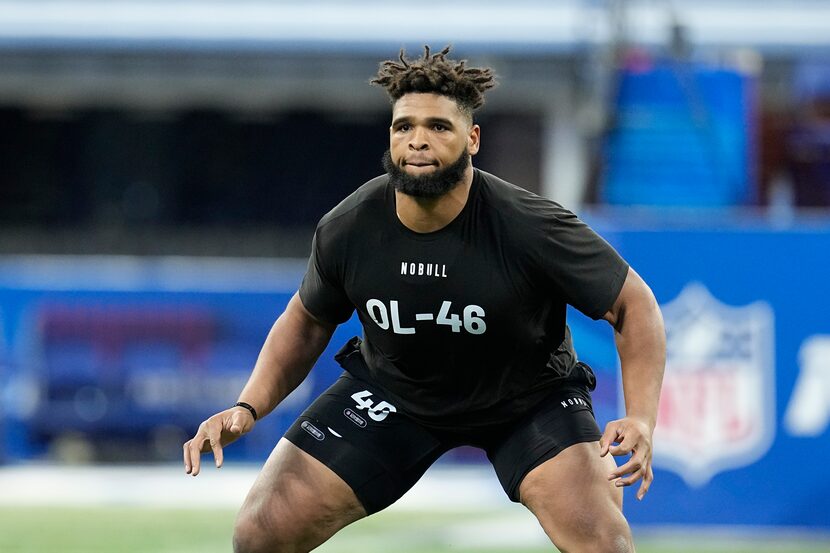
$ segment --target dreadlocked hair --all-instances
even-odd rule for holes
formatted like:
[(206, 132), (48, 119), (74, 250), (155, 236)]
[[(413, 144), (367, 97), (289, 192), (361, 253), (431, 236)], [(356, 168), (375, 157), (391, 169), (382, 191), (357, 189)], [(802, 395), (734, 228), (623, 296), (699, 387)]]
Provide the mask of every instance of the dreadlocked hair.
[(472, 116), (472, 112), (484, 104), (484, 92), (496, 85), (494, 73), (491, 68), (466, 68), (466, 60), (457, 61), (446, 58), (451, 46), (447, 46), (437, 54), (431, 54), (429, 46), (424, 46), (424, 55), (417, 59), (406, 59), (404, 49), (400, 51), (399, 62), (394, 60), (383, 61), (377, 74), (370, 82), (385, 88), (393, 103), (408, 93), (435, 93), (454, 99), (459, 106), (467, 115)]

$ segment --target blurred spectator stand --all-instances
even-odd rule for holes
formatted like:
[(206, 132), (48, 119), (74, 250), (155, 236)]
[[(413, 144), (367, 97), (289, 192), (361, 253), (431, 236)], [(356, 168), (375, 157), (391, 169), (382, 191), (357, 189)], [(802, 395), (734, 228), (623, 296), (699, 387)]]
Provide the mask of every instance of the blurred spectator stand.
[[(50, 440), (67, 431), (120, 435), (145, 433), (163, 422), (187, 427), (193, 406), (168, 404), (166, 409), (149, 410), (134, 397), (144, 376), (156, 374), (185, 374), (189, 371), (201, 371), (200, 360), (216, 335), (216, 322), (209, 312), (191, 307), (176, 307), (167, 305), (127, 306), (109, 303), (104, 305), (46, 305), (41, 309), (38, 319), (40, 364), (36, 368), (41, 400), (30, 421), (31, 429), (40, 439)], [(169, 381), (169, 388), (153, 390), (161, 396), (176, 394), (175, 385), (180, 378)]]
[(794, 85), (798, 106), (795, 124), (788, 134), (786, 149), (792, 180), (794, 201), (796, 205), (806, 207), (830, 207), (830, 64), (824, 63), (804, 62), (797, 67)]
[[(137, 462), (170, 461), (179, 458), (182, 444), (203, 419), (233, 404), (248, 378), (268, 329), (296, 290), (305, 262), (248, 260), (170, 259), (151, 258), (126, 262), (111, 258), (63, 258), (0, 259), (0, 305), (13, 308), (8, 314), (9, 358), (17, 360), (3, 371), (6, 429), (0, 449), (9, 461), (43, 458), (67, 462)], [(333, 351), (327, 351), (307, 381), (282, 404), (280, 410), (257, 425), (257, 430), (227, 452), (230, 458), (263, 459), (315, 392), (320, 393), (342, 371), (333, 360)], [(330, 346), (334, 351), (350, 336), (360, 332), (353, 322), (342, 327)]]
[(722, 207), (745, 204), (754, 199), (754, 152), (751, 141), (755, 104), (753, 78), (734, 70), (712, 68), (696, 64), (676, 61), (626, 67), (619, 72), (611, 126), (605, 143), (606, 159), (600, 200), (611, 204), (692, 207)]

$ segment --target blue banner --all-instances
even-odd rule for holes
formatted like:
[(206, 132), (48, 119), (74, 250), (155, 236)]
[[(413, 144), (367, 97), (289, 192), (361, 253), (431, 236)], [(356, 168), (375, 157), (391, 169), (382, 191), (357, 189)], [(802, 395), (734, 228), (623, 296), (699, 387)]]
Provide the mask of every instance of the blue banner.
[[(663, 310), (667, 333), (667, 365), (655, 438), (655, 481), (645, 501), (626, 501), (627, 513), (634, 523), (755, 524), (830, 528), (830, 487), (822, 476), (823, 460), (830, 452), (830, 297), (825, 290), (830, 279), (830, 233), (824, 224), (782, 230), (738, 222), (722, 228), (645, 230), (610, 228), (603, 232), (652, 288)], [(579, 356), (594, 366), (600, 376), (595, 401), (601, 424), (622, 414), (618, 364), (608, 325), (591, 321), (576, 313), (569, 318)]]
[[(157, 461), (178, 458), (175, 445), (194, 433), (198, 424), (210, 415), (233, 404), (251, 372), (266, 334), (299, 285), (306, 261), (275, 263), (207, 260), (134, 260), (95, 258), (19, 258), (0, 261), (0, 304), (6, 323), (4, 336), (12, 346), (6, 358), (11, 369), (5, 377), (0, 421), (6, 420), (2, 450), (8, 460), (64, 456), (58, 445), (68, 442), (87, 451), (80, 460), (123, 461)], [(303, 408), (342, 372), (333, 360), (335, 350), (352, 335), (359, 334), (359, 327), (352, 321), (340, 327), (311, 375), (274, 413), (257, 425), (257, 430), (227, 450), (229, 458), (263, 459)]]
[[(830, 450), (830, 314), (830, 223), (782, 229), (724, 218), (723, 225), (682, 229), (678, 222), (611, 223), (598, 219), (590, 222), (614, 245), (651, 286), (663, 310), (667, 328), (668, 360), (655, 439), (655, 482), (645, 501), (637, 502), (629, 489), (626, 513), (637, 524), (735, 524), (830, 528), (830, 487), (820, 473)], [(0, 458), (10, 462), (55, 455), (55, 443), (68, 439), (83, 440), (100, 460), (126, 459), (170, 460), (179, 455), (180, 443), (208, 415), (233, 403), (249, 374), (267, 332), (296, 289), (304, 272), (304, 261), (280, 262), (24, 258), (0, 259)], [(251, 434), (227, 450), (229, 458), (263, 459), (296, 415), (341, 373), (332, 355), (348, 338), (361, 332), (354, 318), (340, 328), (307, 381)], [(579, 356), (596, 370), (599, 383), (593, 399), (600, 426), (622, 414), (619, 367), (610, 326), (573, 312), (568, 316)], [(448, 455), (449, 462), (482, 458), (468, 449)]]

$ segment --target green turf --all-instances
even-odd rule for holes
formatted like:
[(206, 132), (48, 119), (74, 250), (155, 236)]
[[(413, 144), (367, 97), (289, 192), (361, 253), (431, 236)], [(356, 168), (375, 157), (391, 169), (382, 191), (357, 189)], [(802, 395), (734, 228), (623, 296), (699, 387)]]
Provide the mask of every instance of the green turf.
[[(229, 553), (234, 512), (223, 510), (154, 510), (137, 508), (118, 507), (110, 508), (0, 508), (0, 553)], [(352, 525), (316, 551), (323, 553), (493, 553), (533, 553), (552, 552), (539, 528), (520, 509), (515, 511), (470, 513), (414, 513), (391, 510)], [(825, 553), (830, 550), (829, 543), (802, 543), (787, 539), (764, 539), (751, 542), (719, 539), (696, 535), (692, 538), (638, 538), (639, 553)], [(514, 547), (506, 545), (511, 542), (521, 544)]]
[(0, 550), (4, 553), (152, 553), (226, 552), (230, 550), (230, 540), (234, 517), (234, 511), (192, 510), (156, 510), (116, 507), (112, 508), (34, 508), (0, 509)]

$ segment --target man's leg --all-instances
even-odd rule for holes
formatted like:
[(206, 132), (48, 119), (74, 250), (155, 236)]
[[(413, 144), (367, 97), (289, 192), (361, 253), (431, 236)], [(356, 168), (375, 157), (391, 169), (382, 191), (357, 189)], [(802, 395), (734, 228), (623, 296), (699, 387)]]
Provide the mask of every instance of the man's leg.
[(365, 516), (366, 512), (350, 487), (328, 467), (284, 438), (277, 444), (249, 493), (236, 520), (233, 540), (235, 553), (306, 553), (324, 542), (343, 527)]
[(524, 478), (519, 487), (519, 497), (522, 503), (530, 509), (554, 544), (564, 553), (631, 553), (635, 550), (630, 528), (622, 513), (622, 490), (606, 479), (616, 464), (611, 456), (599, 457), (599, 442), (587, 442), (572, 445), (530, 471)]
[(275, 448), (249, 494), (238, 517), (234, 539), (235, 552), (305, 553), (324, 542), (340, 529), (358, 519), (381, 510), (394, 502), (416, 483), (427, 469), (449, 447), (430, 432), (410, 419), (388, 402), (384, 391), (345, 373), (295, 421)]
[(634, 551), (630, 529), (622, 513), (622, 490), (607, 480), (616, 463), (611, 456), (600, 457), (599, 441), (601, 434), (593, 414), (588, 382), (570, 381), (556, 389), (532, 411), (514, 423), (488, 447), (488, 455), (506, 492), (511, 499), (523, 503), (531, 510), (555, 545), (564, 553), (630, 553)]

